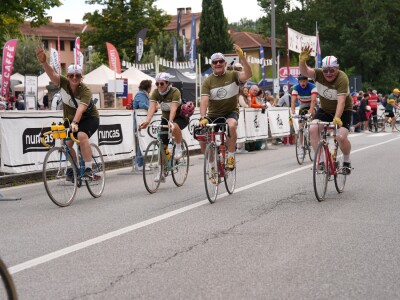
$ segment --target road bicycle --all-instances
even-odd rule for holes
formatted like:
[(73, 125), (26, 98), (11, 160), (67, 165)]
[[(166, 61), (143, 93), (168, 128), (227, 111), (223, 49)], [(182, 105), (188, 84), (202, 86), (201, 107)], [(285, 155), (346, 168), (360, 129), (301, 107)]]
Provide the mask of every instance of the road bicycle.
[(305, 115), (295, 115), (291, 117), (294, 118), (298, 119), (299, 123), (299, 128), (302, 123), (303, 127), (299, 129), (295, 137), (296, 143), (296, 157), (298, 164), (302, 165), (304, 161), (307, 152), (311, 161), (313, 161), (313, 150), (311, 144), (309, 130), (309, 122), (311, 117), (310, 113)]
[[(381, 132), (385, 131), (390, 132), (392, 131), (392, 123), (391, 125), (392, 118), (388, 117), (389, 113), (384, 111), (384, 112), (377, 117), (377, 119), (378, 131)], [(400, 131), (400, 116), (399, 112), (395, 112), (397, 113), (394, 113), (394, 118), (396, 119), (395, 124), (395, 129), (398, 131)]]
[(195, 131), (194, 138), (201, 142), (207, 143), (204, 155), (204, 165), (203, 169), (204, 173), (204, 180), (207, 197), (210, 203), (215, 203), (218, 193), (219, 184), (224, 181), (226, 189), (229, 194), (233, 194), (236, 183), (236, 167), (233, 169), (226, 168), (226, 150), (227, 148), (226, 141), (229, 134), (229, 127), (224, 117), (224, 122), (206, 124), (205, 128), (198, 127)]
[(1, 279), (0, 290), (0, 299), (16, 300), (17, 299), (17, 295), (14, 283), (10, 274), (6, 266), (0, 257), (0, 275)]
[[(75, 198), (78, 187), (81, 187), (84, 183), (92, 197), (97, 198), (101, 196), (104, 190), (105, 182), (105, 165), (103, 156), (98, 146), (92, 143), (90, 144), (92, 155), (92, 179), (88, 180), (82, 180), (85, 168), (85, 163), (82, 157), (79, 142), (67, 128), (62, 130), (51, 130), (41, 134), (41, 140), (43, 145), (50, 148), (44, 159), (42, 173), (43, 182), (47, 193), (53, 203), (61, 207), (69, 206)], [(77, 143), (77, 151), (78, 163), (75, 162), (66, 143), (70, 139)]]
[[(182, 186), (186, 181), (189, 169), (189, 150), (186, 142), (183, 138), (181, 143), (182, 157), (174, 160), (176, 149), (175, 141), (169, 129), (169, 125), (161, 125), (161, 120), (155, 120), (148, 125), (147, 130), (148, 133), (153, 139), (147, 147), (143, 159), (144, 159), (143, 170), (143, 178), (146, 189), (150, 193), (155, 193), (159, 187), (161, 182), (164, 182), (169, 173), (171, 173), (173, 181), (177, 187)], [(169, 146), (165, 150), (162, 137), (168, 134)], [(169, 149), (172, 149), (172, 156), (170, 153)], [(140, 136), (144, 136), (139, 131)], [(169, 130), (160, 130), (164, 128)]]
[[(339, 147), (337, 139), (337, 131), (338, 127), (332, 123), (320, 121), (309, 125), (322, 125), (323, 129), (321, 133), (321, 138), (316, 150), (313, 165), (313, 186), (315, 195), (318, 201), (324, 201), (326, 193), (328, 181), (332, 180), (332, 176), (335, 183), (335, 187), (338, 193), (342, 193), (346, 184), (347, 172), (343, 166), (343, 155)], [(328, 130), (332, 130), (333, 145), (331, 145), (328, 139)]]

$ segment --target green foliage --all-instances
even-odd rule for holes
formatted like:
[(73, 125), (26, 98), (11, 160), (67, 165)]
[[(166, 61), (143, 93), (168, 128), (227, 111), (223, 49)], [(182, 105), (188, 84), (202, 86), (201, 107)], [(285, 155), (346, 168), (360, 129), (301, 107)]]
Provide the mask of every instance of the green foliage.
[(105, 6), (102, 10), (102, 12), (96, 11), (92, 13), (85, 13), (84, 18), (88, 25), (95, 29), (89, 30), (81, 35), (82, 46), (92, 45), (96, 45), (96, 51), (100, 53), (103, 59), (107, 60), (106, 42), (113, 44), (117, 49), (122, 58), (122, 53), (126, 59), (132, 62), (135, 60), (136, 52), (136, 36), (139, 31), (146, 27), (148, 28), (144, 48), (145, 53), (150, 50), (150, 45), (155, 41), (160, 33), (170, 20), (170, 16), (166, 15), (163, 11), (153, 7), (154, 0), (132, 0), (128, 1), (116, 0), (90, 0), (85, 3), (94, 4), (99, 4)]
[[(400, 23), (396, 21), (400, 11), (400, 7), (389, 1), (367, 0), (307, 0), (297, 1), (297, 6), (293, 6), (291, 0), (275, 0), (276, 6), (276, 38), (286, 39), (286, 22), (290, 23), (288, 27), (308, 35), (315, 35), (317, 21), (320, 38), (322, 56), (331, 55), (338, 57), (341, 68), (351, 75), (362, 75), (363, 86), (372, 87), (384, 93), (391, 90), (395, 87), (399, 87), (400, 75), (400, 70), (397, 66), (398, 57), (397, 42), (400, 36)], [(271, 26), (270, 11), (270, 0), (258, 0), (258, 2), (268, 14), (262, 22), (267, 33)]]
[(61, 2), (58, 0), (25, 0), (21, 1), (9, 0), (2, 0), (0, 7), (0, 42), (4, 45), (5, 37), (5, 32), (14, 37), (19, 34), (19, 26), (23, 24), (24, 20), (30, 19), (32, 27), (37, 27), (43, 24), (47, 24), (48, 20), (45, 15), (46, 10), (56, 6), (60, 6)]
[(242, 18), (239, 22), (235, 22), (228, 25), (233, 28), (236, 32), (246, 32), (259, 33), (263, 31), (262, 23), (258, 20), (254, 21), (246, 18)]
[(214, 52), (229, 53), (233, 51), (233, 43), (228, 32), (228, 23), (226, 18), (225, 18), (222, 5), (221, 0), (202, 0), (202, 13), (200, 21), (200, 26), (199, 35), (200, 43), (197, 48), (197, 53), (200, 53), (202, 57), (210, 57)]
[(33, 36), (20, 36), (18, 40), (15, 59), (14, 64), (13, 73), (17, 72), (23, 75), (40, 75), (42, 69), (41, 65), (36, 58), (35, 49), (36, 47), (41, 45), (41, 39), (37, 37)]

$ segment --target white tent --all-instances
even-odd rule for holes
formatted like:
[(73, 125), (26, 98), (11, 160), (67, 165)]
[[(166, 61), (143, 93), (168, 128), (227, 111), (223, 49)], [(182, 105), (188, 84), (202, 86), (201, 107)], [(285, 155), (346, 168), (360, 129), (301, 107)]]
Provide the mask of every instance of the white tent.
[[(45, 87), (50, 84), (51, 81), (49, 77), (46, 73), (42, 73), (39, 77), (38, 75), (38, 93), (40, 93), (40, 91), (43, 95), (43, 91), (47, 88)], [(25, 86), (24, 82), (25, 78), (24, 76), (19, 74), (23, 79), (21, 84), (15, 86), (14, 89), (16, 91), (24, 91), (25, 87)], [(15, 75), (19, 73), (14, 74)]]
[(127, 78), (128, 80), (128, 93), (131, 93), (133, 96), (138, 92), (140, 83), (143, 80), (151, 80), (152, 82), (152, 89), (156, 89), (155, 83), (155, 79), (152, 77), (139, 70), (134, 67), (131, 67), (122, 73), (121, 77), (123, 78)]

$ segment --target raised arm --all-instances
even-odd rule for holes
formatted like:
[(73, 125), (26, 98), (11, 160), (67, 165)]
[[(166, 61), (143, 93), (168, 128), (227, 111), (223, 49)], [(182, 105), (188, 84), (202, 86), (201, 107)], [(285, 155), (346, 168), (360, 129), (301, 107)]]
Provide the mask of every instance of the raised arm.
[(49, 77), (51, 81), (57, 85), (61, 84), (60, 83), (60, 78), (59, 76), (49, 64), (47, 61), (47, 58), (43, 48), (41, 47), (37, 47), (36, 50), (36, 56), (38, 60), (42, 65), (46, 73)]
[(299, 63), (300, 73), (303, 75), (313, 79), (315, 78), (315, 73), (314, 69), (309, 67), (306, 62), (310, 59), (312, 49), (308, 46), (304, 48), (303, 48), (299, 55)]
[(234, 44), (234, 48), (239, 57), (241, 62), (243, 66), (243, 70), (244, 71), (240, 72), (239, 79), (243, 84), (245, 82), (252, 77), (252, 73), (251, 68), (246, 59), (244, 55), (243, 51), (238, 45)]

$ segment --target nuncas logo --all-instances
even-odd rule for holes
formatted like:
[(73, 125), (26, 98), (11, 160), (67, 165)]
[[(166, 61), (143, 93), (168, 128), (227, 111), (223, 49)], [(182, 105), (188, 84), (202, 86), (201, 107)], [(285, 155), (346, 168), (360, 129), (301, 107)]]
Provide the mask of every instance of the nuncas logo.
[(99, 125), (98, 132), (98, 144), (99, 146), (104, 145), (114, 145), (121, 144), (123, 140), (123, 136), (122, 131), (121, 124), (114, 124), (110, 125)]
[[(25, 129), (22, 135), (23, 153), (24, 154), (30, 152), (44, 152), (48, 151), (48, 148), (44, 146), (41, 142), (40, 135), (41, 132), (45, 132), (50, 131), (50, 127), (45, 127), (47, 128), (29, 128)], [(50, 145), (54, 144), (54, 140), (52, 136), (48, 134), (45, 138), (45, 142)]]

